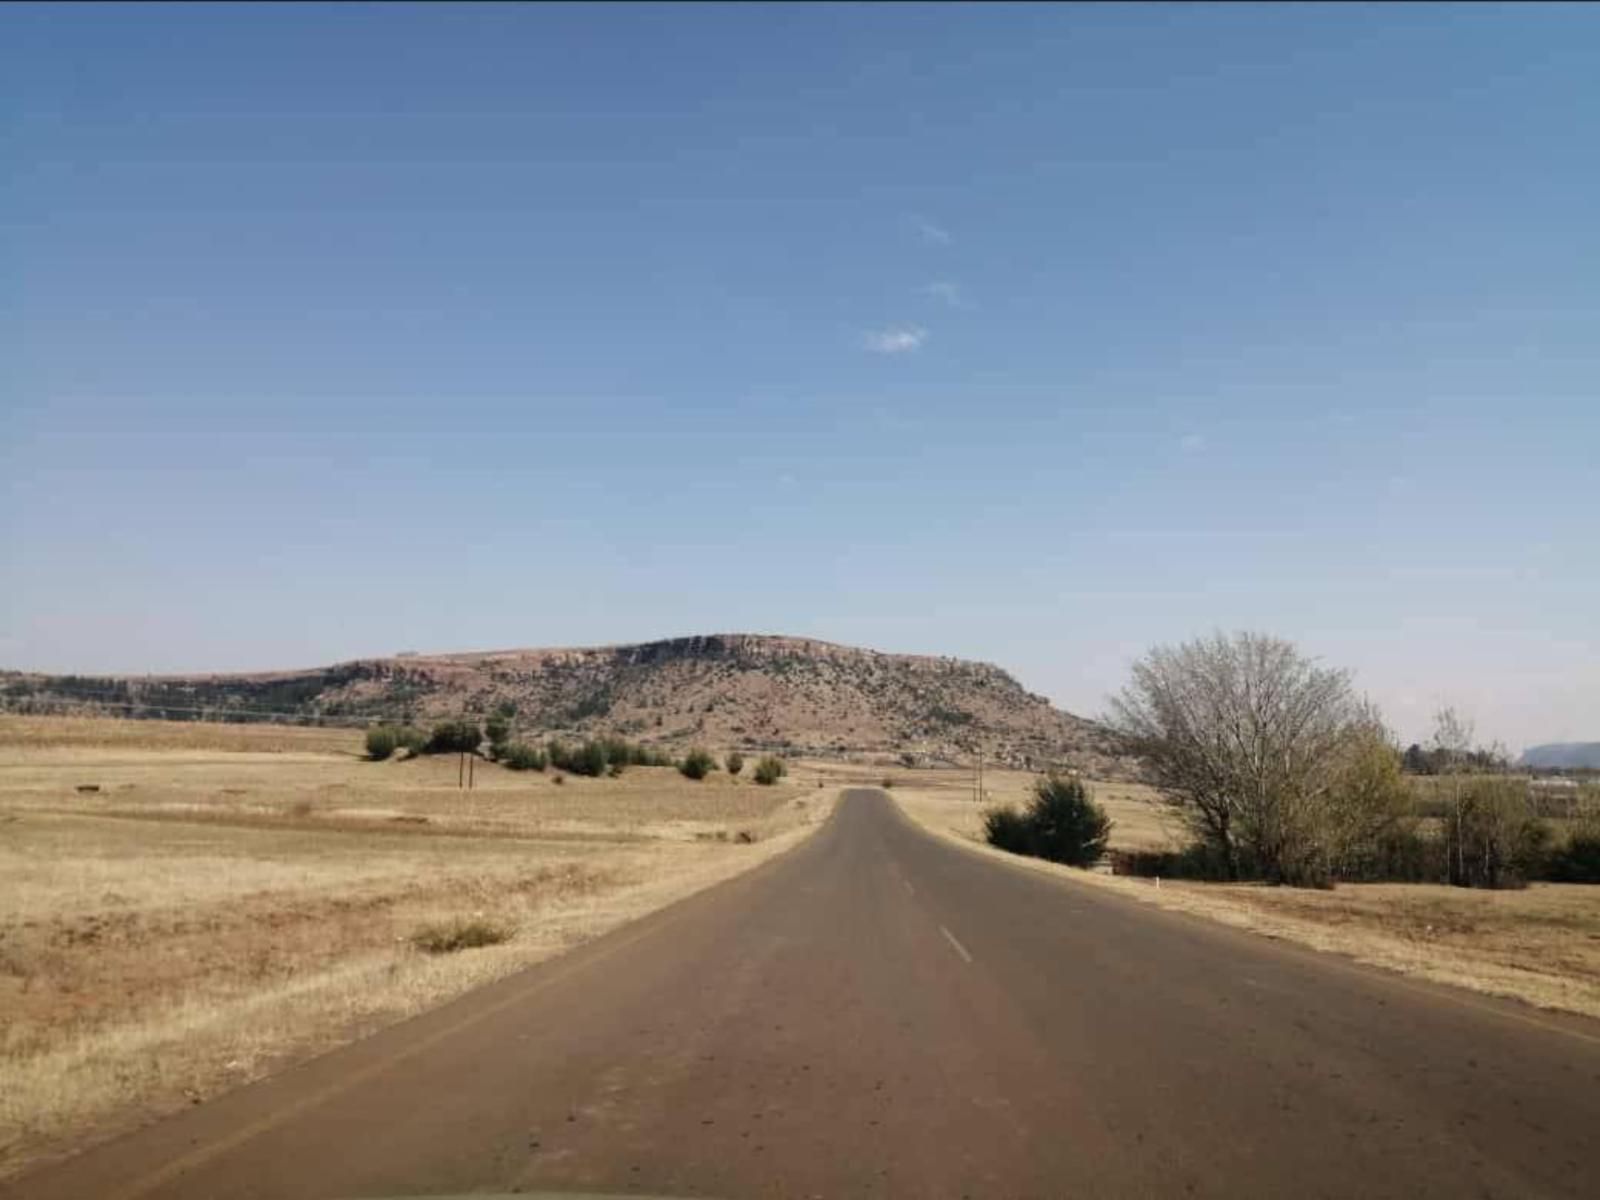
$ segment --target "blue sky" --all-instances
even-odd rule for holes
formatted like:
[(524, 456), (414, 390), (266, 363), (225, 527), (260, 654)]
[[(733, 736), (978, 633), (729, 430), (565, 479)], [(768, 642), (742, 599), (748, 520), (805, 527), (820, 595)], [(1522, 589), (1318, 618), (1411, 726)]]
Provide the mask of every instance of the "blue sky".
[(1094, 714), (1147, 646), (1229, 627), (1267, 629), (1355, 672), (1404, 737), (1422, 736), (1435, 705), (1454, 701), (1507, 743), (1600, 736), (1600, 10), (1583, 8), (456, 7), (10, 8), (0, 14), (0, 468), (4, 481), (0, 665), (78, 671), (266, 668), (393, 652), (610, 642), (716, 630), (772, 631), (997, 661), (1071, 710)]

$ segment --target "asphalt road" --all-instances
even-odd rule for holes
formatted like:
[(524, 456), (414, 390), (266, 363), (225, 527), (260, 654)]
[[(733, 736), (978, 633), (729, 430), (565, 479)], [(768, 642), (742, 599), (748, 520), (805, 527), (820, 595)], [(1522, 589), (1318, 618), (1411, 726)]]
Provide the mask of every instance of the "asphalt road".
[(735, 1197), (1397, 1196), (1600, 1196), (1600, 1026), (1415, 983), (1142, 906), (1106, 892), (999, 864), (920, 832), (880, 792), (851, 792), (822, 831), (784, 857), (578, 950), (354, 1045), (15, 1182), (14, 1197), (367, 1197), (527, 1190)]

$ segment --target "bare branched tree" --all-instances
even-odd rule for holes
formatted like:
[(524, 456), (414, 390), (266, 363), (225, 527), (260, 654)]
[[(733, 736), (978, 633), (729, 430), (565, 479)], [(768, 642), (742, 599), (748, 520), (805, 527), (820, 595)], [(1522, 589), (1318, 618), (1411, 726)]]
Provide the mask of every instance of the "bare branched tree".
[(1472, 721), (1452, 706), (1446, 706), (1435, 714), (1433, 732), (1430, 739), (1430, 745), (1442, 764), (1442, 773), (1456, 773), (1461, 771), (1467, 763), (1475, 742), (1475, 729)]
[(1287, 641), (1256, 633), (1218, 634), (1209, 638), (1153, 650), (1133, 668), (1133, 681), (1112, 702), (1110, 723), (1129, 739), (1154, 772), (1158, 784), (1207, 843), (1222, 855), (1229, 878), (1238, 878), (1246, 862), (1272, 880), (1296, 881), (1319, 852), (1313, 827), (1318, 806), (1337, 778), (1348, 732), (1368, 714), (1353, 693), (1347, 672), (1318, 666)]

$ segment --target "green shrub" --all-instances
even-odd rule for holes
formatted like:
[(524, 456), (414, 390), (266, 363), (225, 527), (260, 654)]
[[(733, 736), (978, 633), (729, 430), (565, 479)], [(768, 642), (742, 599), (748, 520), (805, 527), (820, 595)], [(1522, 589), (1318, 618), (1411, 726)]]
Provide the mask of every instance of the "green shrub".
[(412, 935), (411, 941), (416, 948), (430, 954), (441, 954), (502, 943), (510, 939), (514, 931), (510, 928), (480, 919), (425, 926)]
[(365, 745), (367, 757), (373, 761), (382, 761), (391, 757), (400, 743), (396, 729), (386, 726), (376, 726), (366, 731)]
[(444, 721), (435, 726), (422, 749), (424, 754), (465, 753), (475, 753), (482, 740), (482, 733), (475, 721), (464, 719)]
[(599, 777), (605, 773), (609, 765), (604, 746), (593, 740), (582, 743), (574, 762), (570, 768), (574, 773), (592, 777)]
[(1561, 882), (1595, 884), (1600, 883), (1600, 831), (1583, 831), (1572, 835), (1565, 847), (1550, 856), (1546, 868), (1545, 877), (1551, 880)]
[(510, 717), (500, 712), (496, 712), (487, 719), (484, 731), (490, 746), (489, 754), (491, 758), (498, 758), (506, 745), (510, 740), (512, 731)]
[(422, 753), (427, 741), (427, 735), (421, 730), (413, 726), (408, 725), (400, 727), (396, 730), (397, 743), (399, 747), (414, 755)]
[(892, 789), (894, 782), (892, 777), (886, 776), (880, 780), (880, 787), (885, 790)]
[(702, 780), (717, 767), (714, 759), (706, 750), (697, 747), (690, 749), (679, 765), (679, 772), (691, 780)]
[(1034, 782), (1033, 796), (1025, 813), (1006, 808), (992, 810), (985, 816), (985, 836), (989, 843), (1010, 852), (1025, 854), (1075, 866), (1090, 866), (1103, 855), (1112, 822), (1077, 778), (1051, 774)]
[(511, 742), (504, 746), (499, 755), (499, 761), (509, 769), (517, 771), (531, 770), (543, 772), (547, 765), (547, 757), (544, 751), (524, 742)]
[(730, 776), (737, 776), (741, 773), (744, 763), (744, 758), (739, 752), (735, 751), (730, 753), (725, 757), (724, 766)]
[(1053, 861), (1080, 866), (1092, 865), (1103, 854), (1112, 823), (1103, 809), (1097, 804), (1081, 781), (1073, 777), (1052, 775), (1034, 782), (1034, 794), (1027, 814), (1037, 842), (1039, 855)]
[(997, 807), (986, 812), (983, 818), (984, 836), (988, 844), (1011, 853), (1026, 855), (1034, 854), (1031, 827), (1024, 814), (1012, 807)]
[(597, 777), (607, 775), (618, 776), (631, 764), (658, 765), (663, 757), (652, 751), (631, 744), (622, 739), (608, 737), (588, 740), (575, 745), (553, 740), (547, 745), (548, 760), (551, 765), (578, 775)]
[(754, 778), (758, 784), (770, 786), (776, 784), (778, 780), (787, 774), (787, 768), (782, 759), (770, 755), (766, 755), (759, 759), (754, 770)]

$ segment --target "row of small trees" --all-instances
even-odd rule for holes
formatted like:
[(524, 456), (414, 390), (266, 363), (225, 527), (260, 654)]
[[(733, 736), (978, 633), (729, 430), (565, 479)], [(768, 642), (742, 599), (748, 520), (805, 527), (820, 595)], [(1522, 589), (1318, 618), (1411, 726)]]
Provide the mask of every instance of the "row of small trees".
[[(580, 776), (619, 776), (630, 766), (676, 767), (685, 777), (699, 781), (718, 768), (717, 761), (704, 748), (694, 747), (680, 760), (664, 750), (610, 736), (570, 742), (554, 738), (542, 747), (512, 738), (511, 720), (515, 712), (504, 705), (481, 727), (469, 718), (439, 722), (427, 735), (412, 726), (375, 726), (366, 732), (367, 757), (380, 762), (403, 750), (413, 754), (479, 753), (488, 741), (487, 756), (512, 770), (543, 771), (550, 767)], [(753, 773), (757, 784), (772, 785), (788, 773), (782, 760), (768, 754), (759, 759)], [(728, 754), (722, 763), (731, 776), (738, 776), (744, 768), (744, 757), (736, 751)]]
[(1502, 774), (1470, 773), (1505, 757), (1473, 746), (1470, 726), (1450, 709), (1440, 714), (1433, 744), (1424, 760), (1444, 791), (1441, 817), (1421, 816), (1416, 785), (1403, 771), (1405, 762), (1374, 707), (1354, 692), (1349, 673), (1320, 666), (1282, 639), (1242, 632), (1156, 649), (1134, 666), (1132, 681), (1113, 702), (1110, 721), (1144, 760), (1162, 792), (1184, 817), (1196, 841), (1176, 854), (1126, 856), (1132, 870), (1317, 886), (1343, 879), (1445, 880), (1463, 886), (1512, 887), (1541, 874), (1573, 878), (1600, 856), (1600, 827), (1575, 829), (1567, 845), (1551, 852), (1549, 826), (1537, 815), (1525, 781)]

